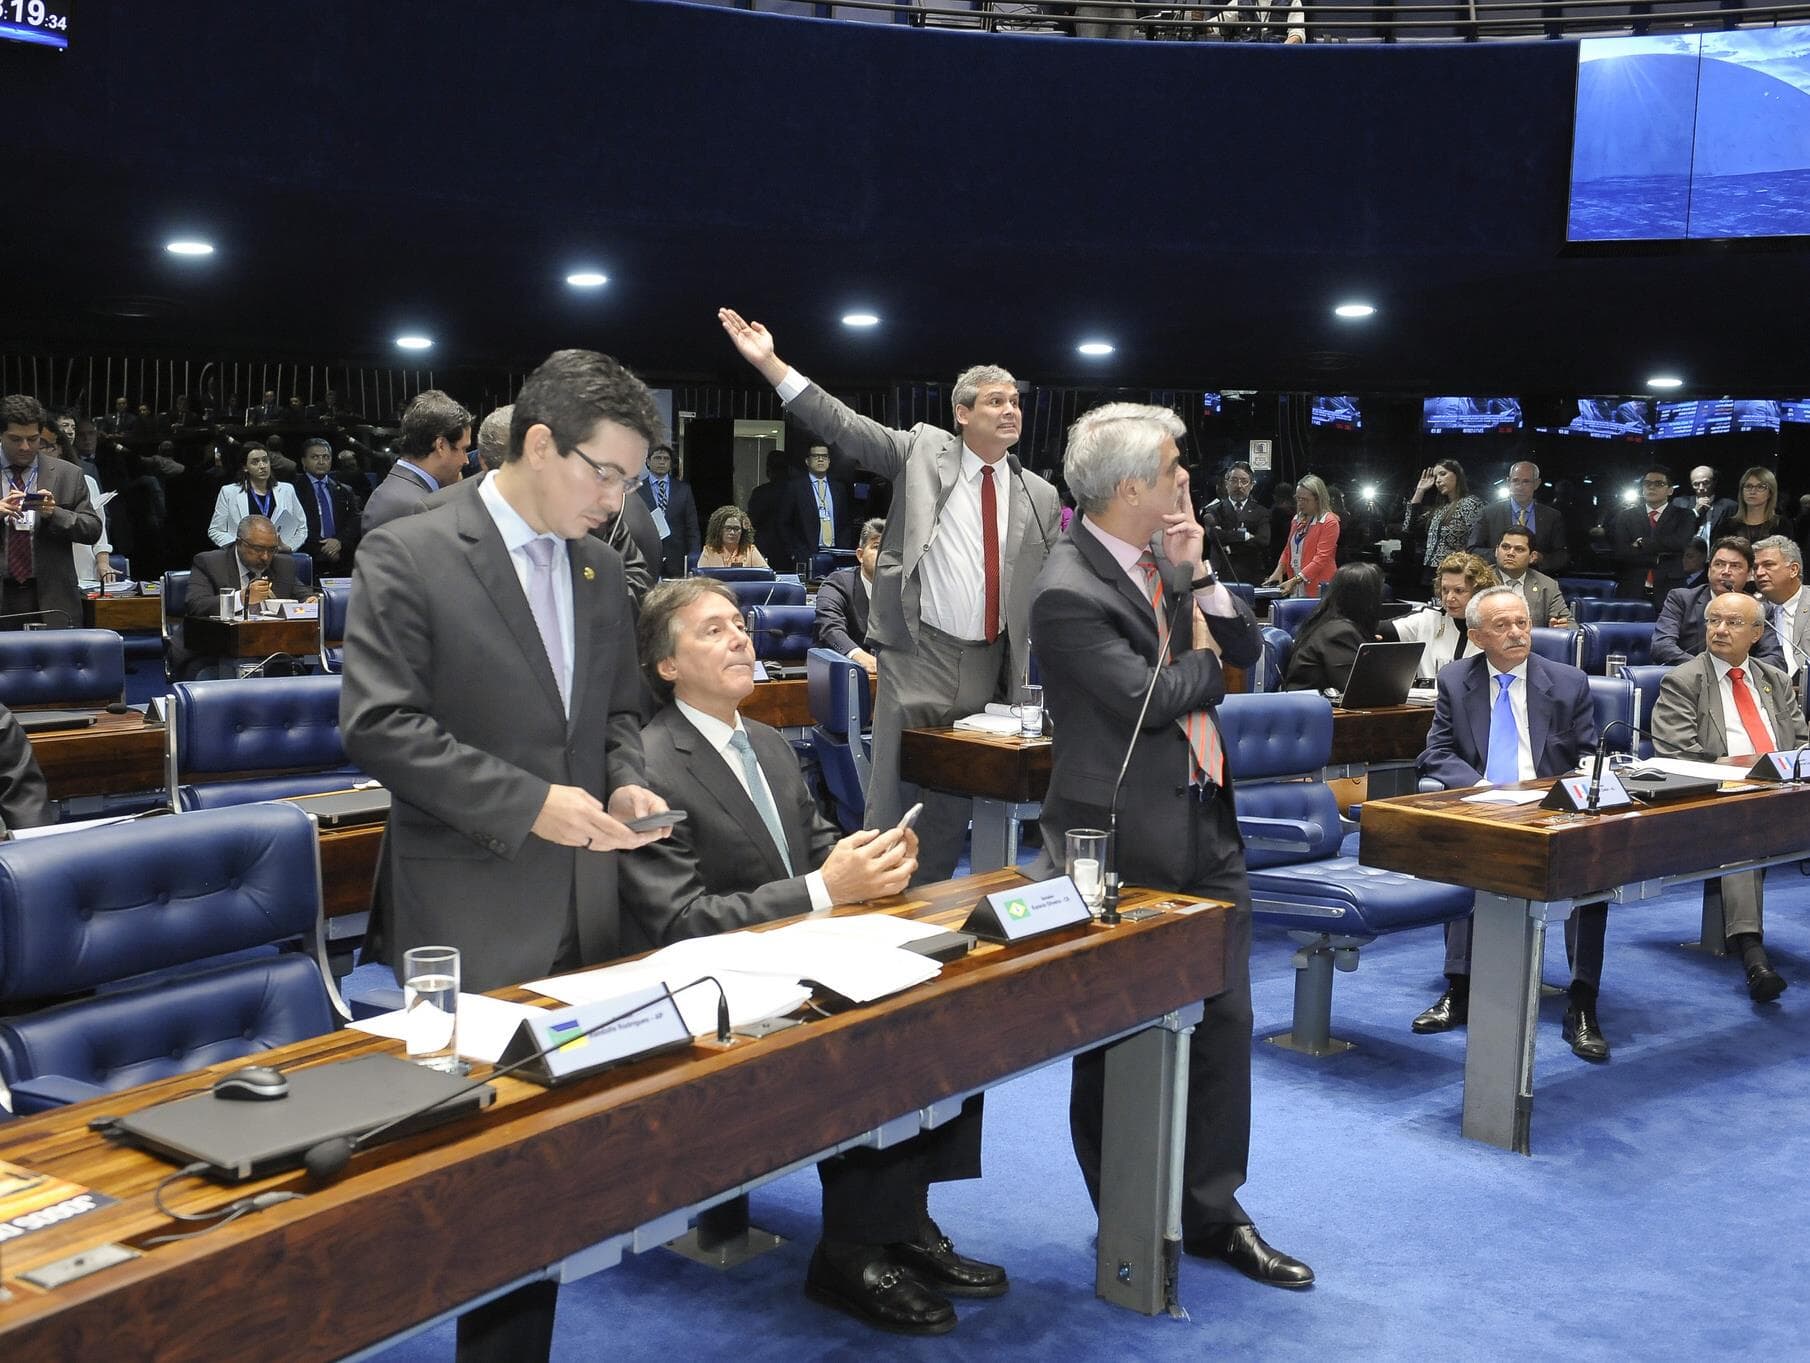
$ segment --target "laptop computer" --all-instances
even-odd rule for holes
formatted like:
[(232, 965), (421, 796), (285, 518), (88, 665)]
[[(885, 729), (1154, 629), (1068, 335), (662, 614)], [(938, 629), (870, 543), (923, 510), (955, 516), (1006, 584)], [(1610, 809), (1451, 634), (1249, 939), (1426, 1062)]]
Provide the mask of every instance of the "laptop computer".
[[(382, 1135), (386, 1141), (481, 1110), (495, 1101), (496, 1091), (489, 1083), (467, 1090), (468, 1080), (386, 1055), (372, 1055), (288, 1072), (288, 1095), (272, 1100), (225, 1099), (206, 1091), (160, 1104), (119, 1118), (110, 1131), (115, 1137), (180, 1165), (202, 1163), (208, 1176), (222, 1182), (240, 1182), (301, 1166), (309, 1149), (333, 1137), (355, 1137), (412, 1113), (417, 1113)], [(416, 1111), (443, 1098), (442, 1105), (424, 1113)]]
[(21, 727), (27, 734), (90, 727), (98, 722), (99, 712), (90, 710), (47, 709), (34, 711), (15, 711), (14, 715)]
[(1419, 641), (1401, 642), (1370, 642), (1360, 645), (1339, 704), (1342, 708), (1354, 710), (1397, 706), (1405, 703), (1425, 646)]
[(314, 817), (320, 828), (333, 828), (381, 823), (386, 819), (392, 804), (391, 792), (385, 787), (368, 787), (310, 795), (286, 797), (284, 802), (295, 804)]

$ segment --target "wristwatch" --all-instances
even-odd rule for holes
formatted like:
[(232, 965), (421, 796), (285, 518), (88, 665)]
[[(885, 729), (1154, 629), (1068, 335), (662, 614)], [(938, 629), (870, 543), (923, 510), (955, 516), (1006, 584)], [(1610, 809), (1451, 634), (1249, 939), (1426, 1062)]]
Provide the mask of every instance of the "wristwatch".
[(1190, 585), (1191, 590), (1196, 591), (1208, 588), (1216, 584), (1217, 580), (1211, 569), (1207, 569), (1202, 577), (1192, 581)]

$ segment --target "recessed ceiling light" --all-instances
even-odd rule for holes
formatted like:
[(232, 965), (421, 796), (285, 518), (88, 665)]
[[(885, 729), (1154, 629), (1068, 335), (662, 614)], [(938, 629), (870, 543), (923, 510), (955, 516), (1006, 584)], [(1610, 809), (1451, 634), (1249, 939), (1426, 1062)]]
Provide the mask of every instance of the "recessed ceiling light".
[(1348, 319), (1358, 319), (1367, 318), (1375, 314), (1376, 308), (1371, 304), (1353, 301), (1340, 304), (1334, 307), (1335, 315)]
[(1648, 387), (1658, 390), (1672, 390), (1682, 387), (1684, 382), (1682, 378), (1674, 375), (1655, 375), (1647, 381)]
[(580, 271), (567, 275), (566, 280), (568, 285), (581, 288), (593, 288), (600, 287), (608, 282), (608, 277), (604, 273), (593, 271)]
[(880, 319), (876, 314), (865, 312), (852, 312), (844, 315), (841, 319), (843, 325), (853, 328), (863, 328), (872, 327), (878, 324)]
[(166, 242), (166, 250), (172, 254), (182, 256), (205, 256), (213, 254), (215, 249), (210, 242), (197, 239), (177, 239)]
[(1078, 353), (1094, 357), (1106, 356), (1114, 353), (1115, 347), (1109, 342), (1096, 340), (1084, 342), (1077, 346)]
[(405, 350), (416, 351), (426, 350), (432, 346), (433, 342), (429, 337), (418, 335), (403, 335), (397, 337), (395, 342), (398, 347)]

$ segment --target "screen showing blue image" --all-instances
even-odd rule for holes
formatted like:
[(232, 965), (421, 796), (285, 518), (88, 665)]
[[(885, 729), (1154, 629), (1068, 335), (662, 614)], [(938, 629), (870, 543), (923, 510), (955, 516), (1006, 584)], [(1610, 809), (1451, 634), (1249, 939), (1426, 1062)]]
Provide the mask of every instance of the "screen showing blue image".
[(1781, 401), (1778, 405), (1780, 420), (1785, 423), (1810, 424), (1810, 399)]
[(1730, 433), (1734, 429), (1735, 403), (1728, 399), (1659, 402), (1651, 438), (1658, 440)]
[(1203, 397), (1203, 414), (1210, 416), (1218, 416), (1222, 413), (1223, 400), (1222, 393), (1215, 391), (1206, 391)]
[(1567, 236), (1572, 241), (1739, 238), (1810, 234), (1810, 27), (1788, 27), (1733, 32), (1588, 39), (1580, 41)]
[(1428, 435), (1497, 433), (1519, 431), (1524, 423), (1519, 399), (1507, 397), (1476, 397), (1442, 396), (1423, 399), (1423, 432)]
[(1357, 397), (1348, 395), (1315, 395), (1311, 412), (1311, 426), (1336, 430), (1355, 431), (1363, 428), (1361, 405)]
[(1635, 441), (1644, 441), (1651, 434), (1647, 400), (1612, 397), (1576, 398), (1577, 413), (1566, 425), (1535, 428), (1541, 434)]
[(1776, 401), (1754, 400), (1735, 400), (1733, 404), (1734, 429), (1738, 432), (1777, 430), (1780, 424), (1782, 404)]

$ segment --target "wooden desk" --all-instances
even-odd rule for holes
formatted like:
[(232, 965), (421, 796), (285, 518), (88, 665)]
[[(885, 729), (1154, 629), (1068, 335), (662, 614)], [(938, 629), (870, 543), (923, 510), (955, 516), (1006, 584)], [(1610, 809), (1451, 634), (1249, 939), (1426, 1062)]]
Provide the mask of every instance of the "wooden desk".
[(203, 617), (189, 617), (184, 624), (184, 642), (190, 653), (200, 656), (262, 659), (277, 652), (309, 658), (318, 652), (319, 620), (283, 620), (271, 618), (229, 621)]
[(1433, 718), (1433, 705), (1400, 705), (1379, 709), (1350, 711), (1335, 707), (1331, 765), (1370, 768), (1385, 764), (1413, 763), (1424, 749)]
[[(1810, 788), (1753, 784), (1738, 792), (1595, 816), (1559, 814), (1530, 804), (1516, 807), (1464, 803), (1465, 790), (1366, 801), (1362, 814), (1361, 863), (1476, 889), (1463, 1110), (1463, 1135), (1523, 1153), (1530, 1151), (1535, 1033), (1544, 931), (1548, 921), (1563, 921), (1577, 905), (1606, 900), (1629, 904), (1682, 882), (1799, 859), (1810, 849)], [(1752, 762), (1738, 758), (1728, 765), (1733, 780)], [(1528, 782), (1524, 788), (1547, 787), (1551, 782)]]
[(85, 627), (110, 629), (120, 633), (139, 632), (161, 632), (161, 597), (140, 595), (123, 597), (118, 596), (95, 598), (83, 597), (83, 618)]
[[(804, 677), (758, 682), (739, 708), (742, 715), (780, 729), (806, 727), (813, 724), (809, 709), (808, 682)], [(870, 678), (870, 697), (874, 682)]]
[[(1163, 1107), (1186, 1076), (1186, 1028), (1202, 997), (1222, 987), (1226, 944), (1224, 908), (1134, 890), (1125, 902), (1182, 906), (1138, 923), (1073, 928), (1014, 948), (982, 947), (925, 985), (881, 1002), (723, 1049), (708, 1041), (551, 1091), (504, 1078), (496, 1110), (357, 1155), (339, 1181), (311, 1191), (300, 1173), (228, 1190), (184, 1181), (170, 1192), (173, 1206), (196, 1212), (272, 1186), (308, 1195), (47, 1292), (18, 1280), (18, 1272), (109, 1241), (133, 1243), (182, 1228), (155, 1211), (150, 1191), (172, 1166), (101, 1140), (85, 1123), (193, 1090), (194, 1074), (0, 1127), (0, 1158), (75, 1181), (120, 1200), (115, 1205), (7, 1244), (4, 1267), (14, 1300), (0, 1304), (0, 1355), (15, 1359), (157, 1358), (163, 1363), (231, 1358), (329, 1359), (382, 1343), (496, 1289), (545, 1275), (581, 1276), (676, 1234), (693, 1211), (822, 1152), (953, 1111), (959, 1096), (1113, 1037), (1111, 1082), (1131, 1084), (1108, 1134), (1106, 1189), (1129, 1177), (1142, 1210), (1108, 1203), (1100, 1226), (1101, 1294), (1152, 1313), (1162, 1309), (1161, 1235), (1179, 1195), (1179, 1153)], [(1007, 871), (921, 890), (899, 912), (957, 920), (980, 892), (1022, 882)], [(345, 1030), (261, 1057), (285, 1068), (398, 1049), (396, 1044)]]
[(49, 732), (29, 736), (33, 753), (46, 780), (49, 797), (53, 800), (154, 790), (164, 788), (164, 725), (147, 723), (144, 715), (135, 711), (124, 714), (100, 714), (96, 724), (84, 729)]

